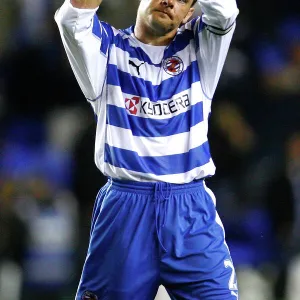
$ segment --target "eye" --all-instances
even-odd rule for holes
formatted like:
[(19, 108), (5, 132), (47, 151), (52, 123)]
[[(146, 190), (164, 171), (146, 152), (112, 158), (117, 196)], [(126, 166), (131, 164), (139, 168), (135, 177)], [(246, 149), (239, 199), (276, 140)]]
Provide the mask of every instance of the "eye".
[(189, 0), (178, 0), (179, 3), (183, 4), (187, 4)]

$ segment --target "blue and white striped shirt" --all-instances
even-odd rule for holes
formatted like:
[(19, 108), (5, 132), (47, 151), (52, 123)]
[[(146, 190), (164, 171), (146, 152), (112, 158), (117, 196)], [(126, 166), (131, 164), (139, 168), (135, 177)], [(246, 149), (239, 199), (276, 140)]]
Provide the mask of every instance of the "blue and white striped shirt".
[(187, 23), (179, 29), (176, 36), (169, 46), (154, 46), (142, 43), (134, 35), (134, 27), (124, 30), (118, 30), (107, 24), (98, 20), (95, 9), (76, 9), (66, 0), (55, 16), (70, 63), (83, 93), (92, 106), (97, 117), (97, 126), (95, 146), (95, 163), (104, 175), (114, 178), (138, 181), (161, 181), (173, 183), (186, 183), (213, 175), (216, 169), (211, 157), (207, 137), (209, 116), (211, 109), (211, 101), (224, 64), (235, 26), (235, 19), (238, 13), (235, 0), (199, 0), (203, 14)]

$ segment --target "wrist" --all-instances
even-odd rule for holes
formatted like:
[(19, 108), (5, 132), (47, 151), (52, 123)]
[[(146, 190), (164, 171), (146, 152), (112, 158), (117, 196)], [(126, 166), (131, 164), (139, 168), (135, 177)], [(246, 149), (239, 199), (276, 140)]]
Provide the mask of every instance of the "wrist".
[(70, 0), (71, 5), (76, 8), (83, 9), (94, 9), (98, 7), (101, 4), (102, 0)]

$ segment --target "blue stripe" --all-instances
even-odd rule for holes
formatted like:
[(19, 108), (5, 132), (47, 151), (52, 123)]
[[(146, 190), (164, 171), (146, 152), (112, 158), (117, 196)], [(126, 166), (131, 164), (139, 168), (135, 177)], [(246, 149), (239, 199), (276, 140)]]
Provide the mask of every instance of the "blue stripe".
[(199, 147), (193, 149), (186, 153), (173, 155), (151, 157), (149, 156), (144, 157), (140, 157), (136, 152), (117, 148), (110, 146), (107, 143), (105, 146), (105, 162), (117, 167), (138, 172), (155, 174), (156, 175), (162, 175), (177, 174), (187, 172), (197, 167), (203, 166), (209, 162), (211, 156), (210, 155), (209, 145), (207, 141)]
[(102, 33), (99, 20), (96, 14), (95, 13), (93, 20), (93, 26), (92, 30), (93, 34), (100, 38), (101, 40), (102, 36)]
[[(148, 55), (144, 51), (140, 46), (135, 47), (129, 43), (129, 39), (130, 35), (134, 30), (134, 26), (124, 30), (120, 30), (120, 33), (114, 36), (113, 31), (110, 25), (102, 21), (100, 23), (96, 13), (94, 16), (93, 29), (93, 33), (97, 36), (102, 39), (101, 52), (107, 55), (107, 51), (110, 43), (114, 43), (116, 47), (117, 47), (128, 53), (130, 58), (135, 58), (143, 62), (145, 62), (151, 65), (160, 66), (160, 64), (154, 64)], [(177, 34), (175, 38), (171, 43), (166, 49), (164, 55), (164, 59), (168, 58), (174, 55), (188, 46), (195, 36), (193, 30), (186, 29), (186, 30)], [(106, 35), (104, 30), (101, 31), (100, 25), (101, 26), (106, 29), (107, 35)], [(191, 20), (193, 29), (193, 27), (197, 19)], [(122, 32), (124, 34), (119, 34)]]
[(198, 31), (199, 33), (203, 30), (205, 29), (206, 25), (203, 21), (202, 15), (201, 18), (197, 18), (201, 20), (199, 21), (198, 26)]
[(149, 64), (149, 65), (153, 65), (159, 67), (160, 67), (161, 64), (154, 64), (150, 58), (142, 48), (137, 46), (136, 47), (129, 43), (129, 37), (125, 37), (125, 38), (119, 34), (117, 34), (114, 39), (114, 43), (116, 47), (128, 53), (130, 58), (135, 58), (142, 62), (145, 62)]
[(154, 137), (168, 136), (172, 135), (190, 131), (190, 128), (203, 121), (203, 102), (200, 102), (192, 106), (190, 110), (168, 119), (155, 119), (145, 118), (134, 116), (128, 114), (125, 108), (122, 108), (111, 105), (107, 105), (107, 124), (126, 129), (131, 129), (133, 136)]
[(186, 29), (186, 30), (177, 34), (175, 38), (169, 46), (165, 51), (164, 55), (164, 59), (168, 58), (173, 56), (180, 51), (181, 51), (187, 47), (190, 43), (193, 38), (194, 40), (194, 32), (191, 30)]
[(125, 33), (127, 35), (132, 35), (130, 34), (134, 33), (134, 25), (131, 26), (125, 29), (121, 29), (121, 31)]
[(190, 21), (192, 30), (195, 31), (195, 28), (194, 28), (199, 19), (199, 17), (195, 17), (197, 18), (194, 18)]
[(196, 30), (197, 34), (195, 36), (195, 43), (196, 47), (195, 48), (196, 52), (198, 51), (200, 46), (199, 47), (200, 43), (199, 38), (199, 33), (204, 29), (205, 25), (202, 20), (202, 15), (200, 19), (198, 16), (196, 26), (197, 26)]
[(166, 80), (162, 81), (160, 85), (153, 85), (152, 82), (130, 75), (129, 73), (118, 70), (116, 65), (109, 64), (107, 74), (107, 84), (116, 86), (120, 86), (123, 93), (127, 93), (132, 95), (136, 95), (142, 97), (148, 98), (152, 101), (162, 100), (166, 100), (170, 99), (174, 95), (186, 90), (190, 88), (193, 83), (200, 81), (200, 76), (197, 62), (195, 60), (185, 71), (178, 75), (170, 78)]
[[(151, 65), (160, 66), (160, 64), (154, 64), (149, 57), (140, 46), (134, 47), (129, 43), (129, 39), (128, 35), (132, 33), (135, 27), (133, 26), (125, 30), (121, 31), (127, 35), (125, 38), (119, 34), (115, 36), (115, 46), (123, 50), (124, 51), (129, 53), (130, 58), (134, 58), (138, 59), (143, 62), (145, 62)], [(186, 29), (182, 34), (181, 32), (177, 34), (175, 38), (171, 43), (166, 49), (164, 53), (164, 59), (171, 57), (188, 46), (194, 37), (194, 31)]]
[[(129, 53), (129, 57), (138, 59), (143, 62), (147, 62), (148, 64), (153, 65), (160, 67), (160, 64), (154, 64), (149, 57), (143, 50), (142, 48), (138, 47), (133, 47), (129, 42), (129, 37), (132, 32), (133, 28), (132, 26), (126, 30), (121, 30), (119, 31), (125, 33), (125, 36), (120, 33), (114, 36), (113, 30), (110, 25), (102, 21), (100, 23), (96, 14), (94, 15), (93, 30), (93, 34), (94, 34), (101, 39), (103, 39), (102, 42), (105, 45), (101, 45), (101, 51), (106, 54), (106, 51), (109, 47), (110, 39), (116, 46), (124, 51)], [(108, 35), (106, 35), (104, 29), (105, 29)], [(102, 26), (102, 31), (100, 26)]]
[[(129, 41), (130, 35), (133, 32), (134, 28), (133, 26), (129, 28), (124, 30), (120, 30), (120, 33), (114, 36), (111, 26), (105, 22), (101, 22), (101, 25), (96, 14), (95, 14), (94, 18), (93, 33), (100, 38), (102, 38), (101, 51), (102, 53), (106, 54), (110, 43), (114, 43), (115, 46), (128, 53), (130, 58), (134, 58), (139, 60), (139, 61), (148, 63), (149, 65), (153, 65), (158, 67), (162, 64), (154, 64), (150, 58), (142, 48), (138, 46), (134, 47)], [(164, 59), (168, 58), (172, 56), (181, 51), (190, 44), (191, 40), (194, 38), (194, 34), (193, 30), (186, 29), (184, 32), (177, 34), (175, 38), (172, 42), (166, 49), (164, 55)], [(105, 28), (108, 34), (108, 38), (104, 38), (104, 29), (101, 34), (100, 26), (102, 26)], [(122, 32), (124, 34), (119, 34)]]
[(108, 54), (108, 50), (111, 43), (111, 37), (112, 30), (110, 26), (103, 22), (100, 23), (98, 18), (96, 14), (94, 15), (93, 26), (92, 31), (94, 35), (95, 35), (102, 40), (101, 41), (100, 52), (106, 55)]

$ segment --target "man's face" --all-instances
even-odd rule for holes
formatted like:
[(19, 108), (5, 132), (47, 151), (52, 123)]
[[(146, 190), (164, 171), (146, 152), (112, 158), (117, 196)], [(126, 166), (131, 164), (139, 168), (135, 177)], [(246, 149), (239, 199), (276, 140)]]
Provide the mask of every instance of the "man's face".
[(194, 0), (141, 0), (141, 2), (138, 11), (138, 17), (142, 22), (148, 26), (159, 35), (163, 35), (176, 29), (183, 23), (187, 22), (195, 9), (191, 7)]

